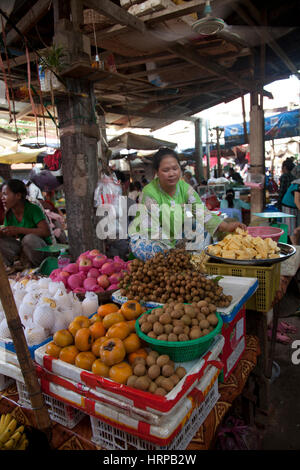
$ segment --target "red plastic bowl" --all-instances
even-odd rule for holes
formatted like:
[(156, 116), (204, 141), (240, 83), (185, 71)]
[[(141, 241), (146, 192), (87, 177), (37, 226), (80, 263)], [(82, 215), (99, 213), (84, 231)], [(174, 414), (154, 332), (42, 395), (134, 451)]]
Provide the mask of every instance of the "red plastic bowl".
[(251, 236), (256, 237), (261, 237), (262, 239), (269, 238), (270, 238), (276, 242), (278, 242), (279, 239), (284, 232), (282, 229), (274, 227), (269, 227), (259, 226), (257, 227), (249, 227), (248, 226), (247, 231)]

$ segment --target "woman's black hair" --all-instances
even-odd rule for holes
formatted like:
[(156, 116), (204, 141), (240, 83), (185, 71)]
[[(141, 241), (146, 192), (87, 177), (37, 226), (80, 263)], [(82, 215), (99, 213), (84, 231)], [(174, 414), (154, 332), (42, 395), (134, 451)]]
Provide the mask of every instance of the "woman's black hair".
[(293, 160), (287, 159), (283, 162), (282, 167), (286, 167), (286, 169), (290, 172), (292, 171), (295, 166), (295, 164), (291, 161)]
[(159, 168), (162, 160), (167, 156), (171, 156), (176, 159), (181, 169), (180, 161), (177, 153), (173, 150), (169, 148), (165, 147), (160, 149), (154, 154), (152, 162), (153, 167), (157, 172)]
[(131, 182), (130, 181), (129, 187), (129, 191), (133, 191), (135, 188), (135, 183)]
[(27, 190), (25, 185), (23, 181), (16, 179), (11, 179), (6, 182), (5, 182), (3, 186), (8, 186), (9, 189), (15, 194), (16, 194), (20, 193), (22, 197), (22, 200), (26, 201), (25, 200), (27, 196)]
[(138, 181), (137, 180), (134, 184), (134, 188), (138, 191), (141, 191), (142, 190), (142, 186), (140, 182)]
[[(234, 208), (234, 204), (233, 202), (235, 197), (235, 193), (233, 189), (229, 189), (226, 191), (226, 195), (225, 199), (227, 200), (228, 204), (228, 208)], [(233, 197), (229, 197), (230, 194)]]

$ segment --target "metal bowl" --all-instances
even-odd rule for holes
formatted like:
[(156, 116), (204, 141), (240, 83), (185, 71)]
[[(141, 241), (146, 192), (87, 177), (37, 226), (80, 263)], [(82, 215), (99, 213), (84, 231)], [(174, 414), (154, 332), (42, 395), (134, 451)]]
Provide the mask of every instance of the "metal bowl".
[[(278, 242), (277, 245), (280, 249), (279, 256), (278, 258), (262, 259), (240, 260), (224, 258), (212, 255), (205, 248), (205, 253), (211, 258), (220, 262), (228, 264), (245, 265), (243, 266), (252, 265), (272, 265), (284, 261), (295, 254), (296, 250), (294, 246), (287, 244)], [(212, 245), (215, 245), (219, 242), (217, 242)]]

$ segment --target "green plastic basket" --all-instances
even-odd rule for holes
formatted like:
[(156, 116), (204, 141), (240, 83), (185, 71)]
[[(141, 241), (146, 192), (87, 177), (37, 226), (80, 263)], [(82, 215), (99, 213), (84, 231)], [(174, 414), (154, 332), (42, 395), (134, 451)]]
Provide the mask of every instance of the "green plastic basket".
[(135, 327), (137, 335), (148, 344), (151, 349), (158, 352), (160, 354), (165, 354), (169, 356), (172, 361), (179, 362), (187, 362), (198, 358), (207, 352), (215, 336), (221, 333), (223, 322), (221, 317), (217, 312), (216, 314), (219, 320), (217, 325), (213, 331), (203, 337), (194, 340), (173, 342), (157, 340), (146, 335), (140, 330), (139, 319), (144, 315), (150, 314), (153, 309), (151, 309), (141, 315), (136, 321)]

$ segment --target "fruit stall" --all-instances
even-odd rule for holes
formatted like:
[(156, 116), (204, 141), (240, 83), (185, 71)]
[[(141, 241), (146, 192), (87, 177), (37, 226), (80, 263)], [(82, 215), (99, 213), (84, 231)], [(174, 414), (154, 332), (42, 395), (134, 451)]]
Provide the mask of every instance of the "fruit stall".
[[(206, 249), (206, 253), (192, 254), (183, 248), (175, 248), (166, 253), (159, 253), (146, 262), (135, 259), (127, 262), (118, 257), (110, 259), (95, 250), (82, 253), (75, 262), (55, 270), (47, 277), (32, 273), (25, 273), (10, 277), (9, 284), (37, 379), (51, 420), (51, 449), (103, 449), (120, 450), (150, 449), (178, 450), (185, 449), (202, 450), (214, 447), (219, 427), (234, 401), (248, 390), (250, 376), (257, 363), (260, 350), (258, 337), (246, 333), (246, 307), (259, 309), (261, 297), (267, 298), (268, 308), (275, 296), (265, 277), (264, 285), (258, 272), (278, 269), (279, 261), (293, 255), (293, 247), (283, 247), (269, 238), (263, 239), (238, 231)], [(3, 296), (0, 314), (0, 397), (0, 449), (31, 448), (30, 434), (34, 429), (34, 410), (32, 396), (26, 384), (17, 347), (12, 337)], [(254, 262), (249, 266), (257, 271), (245, 270), (245, 260)], [(219, 272), (211, 272), (216, 264)]]

